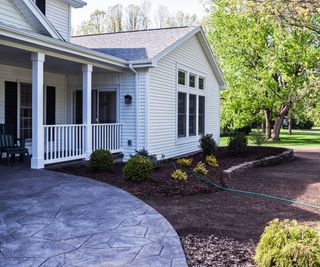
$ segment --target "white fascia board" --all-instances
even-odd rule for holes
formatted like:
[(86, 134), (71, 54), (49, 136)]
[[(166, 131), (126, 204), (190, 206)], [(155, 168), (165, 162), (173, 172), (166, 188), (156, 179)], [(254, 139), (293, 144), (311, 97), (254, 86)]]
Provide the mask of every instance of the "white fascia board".
[(152, 62), (156, 63), (161, 59), (167, 55), (172, 51), (178, 47), (183, 43), (192, 37), (197, 33), (200, 31), (201, 31), (201, 26), (197, 27), (187, 34), (175, 42), (171, 45), (155, 56), (152, 60)]
[(201, 27), (200, 25), (193, 30), (180, 39), (153, 58), (152, 63), (153, 66), (156, 66), (157, 62), (161, 59), (167, 55), (172, 51), (191, 38), (196, 34), (200, 34), (200, 36), (199, 40), (202, 47), (208, 59), (212, 69), (215, 74), (219, 84), (219, 88), (224, 90), (227, 86), (220, 68), (216, 60), (209, 44)]
[(71, 7), (76, 8), (81, 8), (87, 5), (87, 3), (83, 1), (79, 0), (62, 0), (65, 2), (71, 6)]
[(226, 89), (227, 87), (227, 85), (222, 72), (218, 63), (217, 62), (213, 52), (203, 31), (201, 27), (199, 32), (200, 36), (200, 42), (203, 46), (203, 48), (205, 51), (209, 60), (211, 66), (217, 76), (220, 88), (221, 89)]
[[(0, 25), (0, 36), (2, 36), (16, 40), (22, 42), (43, 47), (47, 49), (51, 49), (60, 51), (76, 57), (81, 57), (99, 62), (103, 64), (109, 64), (118, 67), (127, 69), (129, 63), (125, 60), (104, 54), (100, 52), (96, 51), (80, 46), (70, 43), (52, 38), (39, 34), (31, 32), (24, 31), (10, 27)], [(1, 39), (0, 42), (1, 45)]]

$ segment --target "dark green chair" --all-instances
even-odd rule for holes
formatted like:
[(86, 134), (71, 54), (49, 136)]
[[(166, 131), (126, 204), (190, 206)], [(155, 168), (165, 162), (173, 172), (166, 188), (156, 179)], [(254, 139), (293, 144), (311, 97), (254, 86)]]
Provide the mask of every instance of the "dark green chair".
[(22, 139), (15, 139), (14, 136), (6, 134), (0, 134), (0, 163), (1, 161), (3, 152), (4, 153), (6, 153), (7, 166), (9, 164), (10, 156), (14, 156), (18, 153), (20, 157), (20, 161), (24, 159), (26, 155), (29, 155), (28, 149), (25, 146), (25, 141)]

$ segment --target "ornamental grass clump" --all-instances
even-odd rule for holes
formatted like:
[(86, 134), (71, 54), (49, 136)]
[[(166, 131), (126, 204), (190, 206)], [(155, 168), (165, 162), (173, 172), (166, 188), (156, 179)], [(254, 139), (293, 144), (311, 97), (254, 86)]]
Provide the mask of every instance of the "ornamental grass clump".
[(174, 171), (171, 175), (172, 178), (179, 181), (183, 181), (187, 180), (188, 176), (186, 172), (185, 172), (180, 169), (178, 169)]
[(143, 181), (149, 179), (153, 170), (153, 166), (149, 159), (145, 157), (138, 155), (129, 159), (125, 165), (123, 169), (123, 175), (125, 179), (133, 181), (138, 181), (136, 182)]
[(112, 155), (110, 151), (104, 149), (100, 149), (93, 152), (92, 153), (90, 156), (89, 164), (91, 168), (95, 169), (93, 170), (102, 171), (109, 170), (113, 168), (113, 159)]
[(218, 163), (218, 162), (215, 156), (213, 155), (209, 156), (207, 156), (206, 159), (207, 164), (214, 168), (217, 168), (219, 166)]
[(255, 262), (261, 267), (269, 267), (273, 266), (278, 267), (303, 267), (301, 266), (320, 267), (320, 231), (305, 225), (300, 225), (294, 220), (288, 220), (280, 221), (278, 218), (269, 223), (261, 237), (258, 245), (256, 249), (256, 254), (254, 258)]
[(190, 167), (193, 161), (193, 159), (191, 158), (183, 158), (179, 159), (176, 161), (177, 163), (178, 164), (182, 167)]
[(200, 174), (206, 176), (208, 174), (208, 170), (206, 169), (206, 165), (200, 161), (197, 165), (193, 170), (195, 173)]

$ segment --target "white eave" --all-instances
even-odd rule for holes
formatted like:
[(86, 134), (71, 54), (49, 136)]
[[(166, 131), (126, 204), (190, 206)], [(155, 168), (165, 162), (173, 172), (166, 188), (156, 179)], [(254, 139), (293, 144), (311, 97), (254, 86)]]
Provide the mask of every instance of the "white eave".
[[(14, 40), (15, 43), (19, 42), (20, 43), (28, 46), (28, 47), (40, 47), (42, 50), (55, 51), (75, 57), (78, 57), (84, 60), (97, 62), (98, 65), (110, 65), (119, 68), (124, 69), (128, 69), (129, 62), (125, 60), (115, 57), (96, 51), (77, 45), (67, 42), (49, 37), (43, 35), (14, 28), (3, 25), (0, 24), (0, 37), (6, 37), (1, 39), (0, 40), (0, 44), (7, 45), (10, 40)], [(40, 50), (39, 48), (36, 50)]]
[(62, 0), (65, 2), (71, 6), (71, 7), (76, 8), (81, 8), (87, 5), (87, 3), (83, 1), (79, 0)]

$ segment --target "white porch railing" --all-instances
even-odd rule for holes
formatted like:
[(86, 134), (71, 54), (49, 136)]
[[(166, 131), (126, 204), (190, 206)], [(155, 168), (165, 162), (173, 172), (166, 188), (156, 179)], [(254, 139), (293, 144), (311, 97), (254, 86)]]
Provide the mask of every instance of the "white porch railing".
[(47, 164), (79, 159), (85, 158), (84, 151), (84, 143), (85, 129), (85, 125), (44, 125), (44, 138), (45, 142), (44, 153), (44, 163)]
[(92, 127), (92, 147), (93, 151), (95, 150), (102, 149), (106, 149), (110, 151), (112, 153), (116, 153), (121, 152), (122, 148), (121, 142), (122, 140), (122, 124), (118, 123), (114, 123), (112, 124), (93, 124)]
[[(70, 125), (44, 125), (44, 164), (48, 164), (85, 158), (85, 125), (72, 124)], [(100, 149), (107, 149), (112, 153), (117, 153), (122, 151), (122, 147), (121, 143), (122, 137), (122, 125), (118, 122), (113, 124), (92, 124), (92, 150), (94, 151)]]

